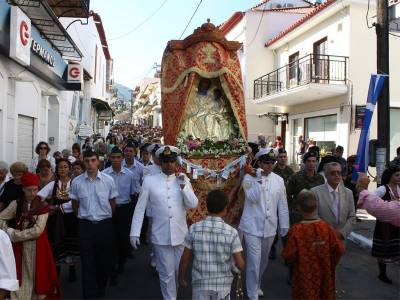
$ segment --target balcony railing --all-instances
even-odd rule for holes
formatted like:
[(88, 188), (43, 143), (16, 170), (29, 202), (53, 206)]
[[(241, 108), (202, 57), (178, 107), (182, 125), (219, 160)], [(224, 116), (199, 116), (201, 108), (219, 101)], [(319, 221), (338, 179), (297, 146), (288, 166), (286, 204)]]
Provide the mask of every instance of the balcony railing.
[(294, 88), (312, 83), (325, 84), (345, 84), (347, 80), (348, 57), (343, 56), (310, 54), (292, 62), (291, 63), (273, 71), (254, 80), (254, 99), (256, 99), (268, 96)]

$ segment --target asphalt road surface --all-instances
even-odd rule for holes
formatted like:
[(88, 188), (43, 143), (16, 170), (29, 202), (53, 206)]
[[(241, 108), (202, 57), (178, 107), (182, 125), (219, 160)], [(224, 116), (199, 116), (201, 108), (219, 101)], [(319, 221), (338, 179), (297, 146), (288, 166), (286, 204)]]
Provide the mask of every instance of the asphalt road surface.
[[(375, 260), (366, 249), (361, 248), (350, 241), (348, 241), (345, 255), (342, 259), (337, 271), (338, 276), (338, 288), (341, 292), (338, 295), (338, 299), (365, 299), (378, 300), (400, 299), (400, 265), (388, 265), (388, 275), (393, 281), (392, 285), (385, 284), (377, 279), (377, 264)], [(162, 299), (158, 279), (156, 272), (149, 266), (149, 248), (142, 245), (140, 250), (135, 252), (135, 259), (129, 260), (124, 273), (120, 277), (119, 284), (114, 287), (109, 287), (107, 291), (107, 299)], [(262, 281), (262, 288), (264, 292), (264, 299), (291, 299), (291, 287), (286, 283), (287, 271), (282, 259), (279, 257), (275, 260), (270, 260)], [(70, 284), (67, 280), (68, 273), (65, 267), (61, 274), (61, 282), (65, 299), (81, 299), (81, 293), (80, 272), (78, 272), (78, 281)], [(179, 290), (178, 299), (191, 299), (191, 293), (190, 286), (188, 288)], [(231, 295), (231, 299), (235, 299), (234, 295)]]

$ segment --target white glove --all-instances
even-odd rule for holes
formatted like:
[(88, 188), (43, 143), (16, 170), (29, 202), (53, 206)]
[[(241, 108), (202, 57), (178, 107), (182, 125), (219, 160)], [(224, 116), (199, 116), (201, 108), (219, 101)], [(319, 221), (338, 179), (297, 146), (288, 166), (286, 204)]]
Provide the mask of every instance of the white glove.
[(282, 237), (286, 236), (289, 230), (288, 228), (280, 228), (279, 232), (281, 237)]
[(131, 236), (130, 239), (131, 244), (134, 249), (137, 250), (140, 245), (140, 239), (139, 237)]

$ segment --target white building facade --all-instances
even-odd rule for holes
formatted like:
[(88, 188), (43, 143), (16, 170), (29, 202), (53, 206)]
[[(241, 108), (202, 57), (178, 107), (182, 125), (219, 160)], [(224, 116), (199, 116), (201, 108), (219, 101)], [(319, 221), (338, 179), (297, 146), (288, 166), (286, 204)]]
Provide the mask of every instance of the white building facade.
[[(52, 13), (51, 9), (47, 9), (41, 4), (35, 7), (11, 5), (6, 0), (0, 0), (0, 64), (0, 159), (11, 163), (18, 160), (29, 164), (34, 154), (34, 147), (40, 141), (48, 142), (53, 151), (69, 147), (74, 139), (74, 119), (71, 113), (72, 101), (81, 87), (80, 82), (70, 83), (68, 79), (68, 59), (80, 60), (81, 54), (79, 49)], [(48, 31), (36, 24), (44, 21), (53, 22)], [(42, 19), (33, 21), (30, 16), (34, 14), (42, 13)], [(53, 38), (56, 34), (64, 38), (62, 42), (58, 42)]]
[[(286, 128), (286, 145), (291, 162), (295, 162), (297, 142), (299, 135), (314, 140), (324, 153), (329, 153), (336, 145), (342, 145), (345, 150), (345, 157), (356, 153), (368, 91), (370, 75), (376, 72), (376, 36), (374, 28), (368, 28), (366, 22), (367, 1), (351, 0), (338, 1), (328, 0), (300, 19), (273, 37), (268, 37), (264, 40), (266, 48), (274, 57), (274, 68), (265, 69), (265, 75), (260, 78), (254, 77), (254, 102), (261, 105), (267, 105), (279, 109), (286, 114), (288, 122)], [(398, 38), (390, 37), (390, 58), (391, 152), (391, 160), (395, 154), (395, 150), (400, 144), (400, 127), (396, 121), (400, 116), (400, 87), (394, 83), (400, 80), (400, 61), (397, 56), (400, 50), (400, 42)], [(372, 123), (370, 139), (376, 138), (376, 112)], [(375, 5), (371, 3), (370, 16), (374, 15)]]
[(267, 104), (256, 104), (253, 99), (254, 95), (254, 79), (264, 75), (266, 70), (274, 69), (274, 53), (265, 48), (265, 37), (272, 38), (286, 27), (300, 19), (314, 8), (309, 2), (301, 0), (267, 0), (252, 8), (244, 12), (237, 12), (219, 27), (225, 35), (227, 39), (237, 41), (242, 43), (242, 47), (238, 53), (241, 64), (244, 86), (246, 115), (248, 126), (248, 133), (249, 141), (255, 141), (259, 134), (266, 136), (267, 140), (273, 141), (276, 135), (281, 135), (280, 127), (270, 118), (260, 116), (269, 111), (275, 114), (270, 117), (275, 118), (281, 111), (280, 107), (273, 108)]

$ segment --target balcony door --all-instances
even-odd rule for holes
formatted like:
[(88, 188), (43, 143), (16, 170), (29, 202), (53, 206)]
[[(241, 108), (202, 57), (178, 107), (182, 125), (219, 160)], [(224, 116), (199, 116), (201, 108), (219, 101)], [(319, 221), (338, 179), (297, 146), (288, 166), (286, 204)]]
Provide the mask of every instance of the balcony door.
[(299, 52), (297, 52), (289, 56), (289, 60), (288, 65), (289, 65), (288, 72), (288, 78), (287, 82), (288, 88), (298, 85), (299, 77)]
[(315, 82), (318, 82), (325, 83), (325, 81), (329, 80), (328, 72), (329, 68), (329, 62), (327, 54), (327, 37), (324, 37), (324, 38), (314, 43), (313, 47), (314, 61), (314, 76)]

